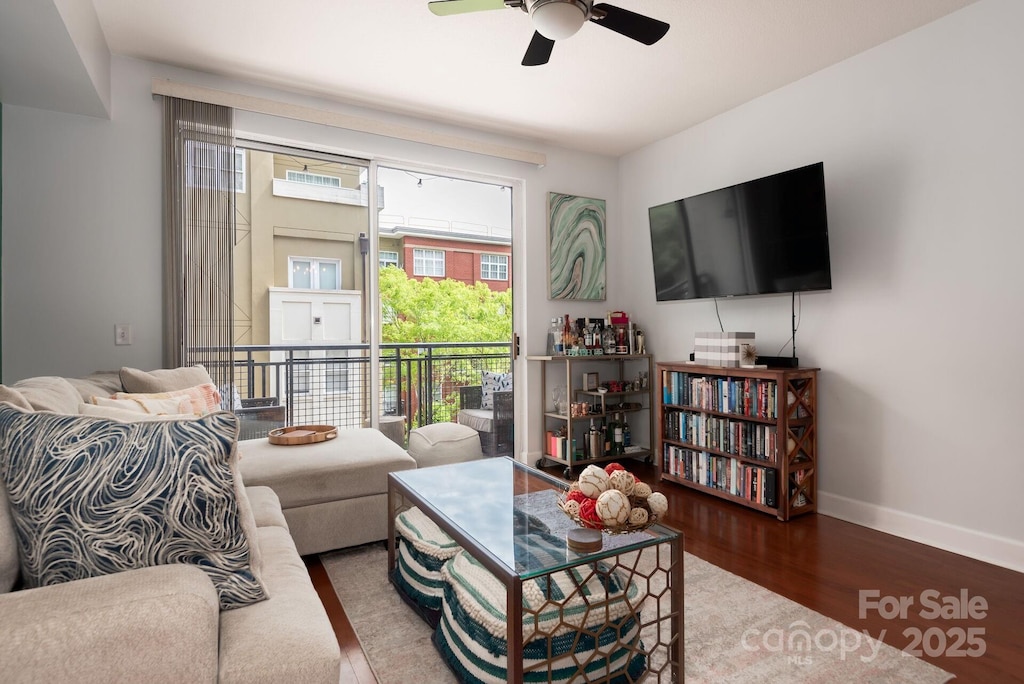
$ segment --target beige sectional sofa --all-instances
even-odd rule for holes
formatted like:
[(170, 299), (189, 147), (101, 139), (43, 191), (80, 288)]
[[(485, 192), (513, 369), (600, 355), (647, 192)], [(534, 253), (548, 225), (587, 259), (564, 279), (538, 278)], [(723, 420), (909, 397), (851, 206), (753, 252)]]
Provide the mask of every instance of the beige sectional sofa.
[[(264, 439), (238, 442), (239, 471), (245, 486), (243, 495), (255, 522), (254, 558), (258, 556), (267, 599), (227, 611), (220, 608), (217, 589), (203, 570), (188, 564), (160, 565), (29, 589), (19, 589), (19, 547), (5, 487), (0, 486), (0, 659), (3, 682), (101, 682), (124, 681), (171, 682), (339, 682), (340, 654), (335, 635), (300, 555), (386, 538), (386, 483), (389, 470), (417, 467), (406, 452), (375, 430), (354, 430), (313, 448), (272, 446)], [(79, 415), (90, 396), (107, 396), (124, 389), (120, 373), (98, 373), (84, 379), (32, 378), (8, 387), (0, 385), (0, 400), (24, 410)]]

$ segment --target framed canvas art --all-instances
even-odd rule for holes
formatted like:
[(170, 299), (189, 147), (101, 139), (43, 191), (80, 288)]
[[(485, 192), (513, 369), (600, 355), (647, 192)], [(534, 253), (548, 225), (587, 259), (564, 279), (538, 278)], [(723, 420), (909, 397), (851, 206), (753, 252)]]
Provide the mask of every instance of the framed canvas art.
[(606, 238), (605, 233), (606, 201), (551, 192), (549, 198), (549, 298), (555, 300), (580, 300), (603, 301), (606, 297)]

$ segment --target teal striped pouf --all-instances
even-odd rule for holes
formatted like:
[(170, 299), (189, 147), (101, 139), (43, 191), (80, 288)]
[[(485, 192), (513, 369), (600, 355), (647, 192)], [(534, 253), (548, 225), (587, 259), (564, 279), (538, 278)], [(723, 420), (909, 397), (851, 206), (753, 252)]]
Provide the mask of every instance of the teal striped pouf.
[(441, 567), (460, 550), (459, 545), (418, 509), (413, 507), (396, 516), (395, 525), (397, 541), (397, 566), (393, 581), (407, 597), (420, 607), (430, 611), (439, 611), (442, 603), (443, 585), (440, 574)]
[[(640, 596), (635, 582), (626, 583), (622, 575), (602, 567), (595, 574), (591, 566), (582, 566), (541, 578), (525, 581), (523, 587), (524, 621), (524, 682), (586, 682), (604, 680), (623, 684), (640, 681), (646, 669), (638, 621)], [(506, 587), (466, 552), (461, 550), (440, 570), (445, 589), (440, 621), (434, 633), (434, 643), (460, 681), (476, 684), (502, 684), (507, 681)], [(554, 660), (550, 674), (547, 669), (527, 671), (550, 657)]]

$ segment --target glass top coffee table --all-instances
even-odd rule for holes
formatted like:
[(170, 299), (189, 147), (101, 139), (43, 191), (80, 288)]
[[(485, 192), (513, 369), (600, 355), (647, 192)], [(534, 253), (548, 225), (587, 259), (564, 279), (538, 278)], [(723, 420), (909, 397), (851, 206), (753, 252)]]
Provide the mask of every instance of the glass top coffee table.
[[(523, 682), (524, 670), (549, 672), (541, 681), (559, 681), (566, 671), (566, 656), (553, 647), (553, 634), (594, 635), (594, 654), (570, 659), (569, 670), (578, 666), (577, 681), (604, 681), (616, 676), (622, 681), (683, 681), (683, 561), (682, 534), (658, 523), (641, 532), (613, 535), (603, 533), (601, 550), (582, 554), (569, 548), (565, 533), (578, 526), (557, 507), (558, 498), (568, 487), (566, 483), (509, 458), (491, 458), (389, 474), (389, 574), (397, 566), (395, 515), (414, 505), (458, 544), (505, 587), (507, 653), (522, 655), (525, 643), (532, 654), (539, 648), (548, 658), (507, 658), (507, 681)], [(612, 653), (628, 653), (630, 663), (642, 663), (641, 671), (598, 670), (595, 658)], [(608, 591), (587, 592), (595, 582)], [(542, 605), (536, 605), (539, 586)], [(561, 675), (553, 675), (556, 661)]]

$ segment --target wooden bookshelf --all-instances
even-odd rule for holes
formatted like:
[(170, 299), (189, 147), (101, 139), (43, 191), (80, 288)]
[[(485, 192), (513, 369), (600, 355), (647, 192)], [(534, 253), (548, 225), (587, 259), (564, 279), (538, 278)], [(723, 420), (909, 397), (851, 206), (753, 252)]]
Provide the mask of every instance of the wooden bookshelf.
[(659, 479), (684, 485), (786, 520), (816, 510), (817, 450), (816, 429), (818, 368), (759, 369), (714, 367), (685, 362), (660, 362), (656, 364), (656, 446)]

